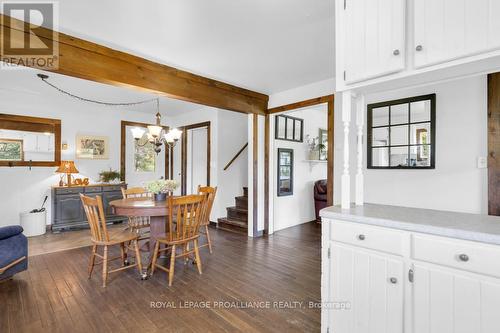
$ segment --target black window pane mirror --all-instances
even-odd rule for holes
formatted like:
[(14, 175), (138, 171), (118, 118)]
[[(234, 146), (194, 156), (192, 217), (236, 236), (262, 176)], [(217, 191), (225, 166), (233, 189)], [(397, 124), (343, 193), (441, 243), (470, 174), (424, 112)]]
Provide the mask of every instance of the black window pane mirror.
[(282, 115), (277, 115), (275, 119), (275, 139), (282, 140), (299, 142), (303, 142), (303, 119)]
[(278, 148), (278, 178), (277, 176), (278, 183), (278, 189), (277, 196), (286, 196), (293, 195), (293, 149), (288, 149)]
[(431, 94), (368, 105), (368, 152), (367, 160), (369, 169), (389, 169), (393, 168), (414, 169), (430, 169), (435, 168), (435, 108), (436, 94)]

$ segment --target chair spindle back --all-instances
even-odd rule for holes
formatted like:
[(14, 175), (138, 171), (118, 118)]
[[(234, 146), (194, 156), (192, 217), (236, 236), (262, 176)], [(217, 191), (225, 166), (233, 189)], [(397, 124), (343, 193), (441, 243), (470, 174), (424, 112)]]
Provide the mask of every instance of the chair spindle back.
[(106, 225), (106, 220), (101, 196), (97, 196), (94, 198), (90, 197), (80, 194), (81, 199), (87, 218), (91, 230), (91, 234), (94, 241), (102, 242), (103, 241), (109, 241), (109, 237)]
[(217, 187), (213, 187), (205, 186), (207, 187), (198, 186), (198, 194), (205, 195), (207, 196), (203, 214), (203, 218), (201, 224), (202, 226), (209, 225), (210, 221), (210, 217), (213, 205), (216, 195), (217, 191)]
[(204, 201), (206, 197), (205, 195), (187, 195), (189, 196), (177, 197), (170, 196), (168, 199), (169, 213), (168, 223), (169, 222), (169, 241), (178, 241), (194, 237), (198, 235), (199, 229), (203, 219), (203, 212), (205, 203)]

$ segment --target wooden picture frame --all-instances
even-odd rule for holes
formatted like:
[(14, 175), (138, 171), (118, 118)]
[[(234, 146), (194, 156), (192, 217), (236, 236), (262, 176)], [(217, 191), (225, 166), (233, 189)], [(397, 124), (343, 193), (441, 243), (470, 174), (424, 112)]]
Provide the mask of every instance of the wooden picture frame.
[(109, 137), (105, 136), (85, 135), (76, 135), (76, 159), (83, 159), (104, 160), (109, 159)]

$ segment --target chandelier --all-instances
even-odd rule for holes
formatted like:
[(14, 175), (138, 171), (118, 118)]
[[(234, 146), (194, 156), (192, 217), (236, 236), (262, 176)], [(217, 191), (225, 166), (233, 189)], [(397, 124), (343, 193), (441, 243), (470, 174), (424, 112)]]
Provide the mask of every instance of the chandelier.
[(139, 127), (135, 127), (131, 129), (132, 135), (137, 144), (142, 147), (149, 143), (153, 145), (155, 153), (158, 154), (161, 152), (161, 146), (164, 144), (170, 148), (174, 147), (181, 137), (182, 131), (175, 128), (170, 130), (167, 133), (161, 125), (161, 115), (159, 111), (159, 99), (156, 99), (157, 104), (156, 125), (151, 125), (147, 126), (148, 131), (146, 134), (146, 139), (140, 144), (140, 140), (144, 138), (145, 130)]
[(45, 83), (61, 93), (78, 100), (85, 102), (106, 106), (133, 106), (155, 102), (156, 104), (156, 125), (147, 126), (148, 132), (145, 140), (141, 144), (140, 141), (144, 136), (145, 130), (138, 127), (131, 129), (132, 135), (137, 144), (142, 147), (149, 143), (153, 145), (155, 151), (158, 155), (161, 151), (161, 146), (164, 145), (173, 148), (181, 137), (182, 131), (175, 128), (165, 132), (164, 128), (161, 125), (161, 115), (159, 111), (159, 98), (150, 99), (136, 102), (116, 103), (100, 101), (82, 97), (62, 89), (48, 81), (49, 76), (45, 74), (37, 74), (38, 77)]

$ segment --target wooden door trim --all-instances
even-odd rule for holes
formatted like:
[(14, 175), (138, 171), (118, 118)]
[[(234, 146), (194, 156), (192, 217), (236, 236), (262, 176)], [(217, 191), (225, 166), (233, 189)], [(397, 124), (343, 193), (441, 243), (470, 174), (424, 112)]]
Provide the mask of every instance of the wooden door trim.
[[(111, 85), (131, 88), (189, 102), (245, 113), (265, 114), (269, 98), (267, 95), (194, 74), (169, 66), (164, 65), (127, 53), (69, 35), (55, 32), (43, 27), (37, 29), (37, 35), (40, 39), (49, 43), (55, 42), (59, 47), (58, 68), (51, 71), (52, 72)], [(4, 42), (5, 36), (9, 36), (15, 42), (22, 43), (29, 31), (17, 30), (16, 26), (24, 26), (24, 22), (10, 17), (6, 15), (0, 14), (0, 25), (6, 33), (0, 34), (0, 43)], [(0, 54), (0, 61), (7, 61), (11, 57)], [(28, 64), (28, 67), (36, 68), (35, 64)]]
[[(141, 127), (145, 128), (154, 124), (143, 123), (139, 122), (121, 121), (121, 133), (120, 156), (120, 176), (122, 181), (125, 181), (126, 169), (126, 126), (137, 127)], [(165, 150), (165, 173), (164, 175), (165, 179), (169, 179), (169, 175), (171, 175), (171, 169), (170, 164), (171, 166), (170, 155), (173, 161), (174, 156), (170, 154), (170, 150), (169, 147), (164, 145), (163, 149)], [(162, 126), (165, 131), (169, 130), (169, 126)]]
[(500, 126), (500, 73), (488, 74), (488, 157), (488, 215), (500, 215), (500, 190), (498, 186), (500, 179), (500, 142), (499, 138)]
[(327, 198), (327, 205), (329, 206), (333, 205), (334, 179), (334, 94), (330, 95), (319, 97), (268, 109), (266, 117), (265, 150), (265, 156), (264, 167), (265, 171), (264, 184), (264, 216), (265, 234), (269, 234), (269, 219), (270, 215), (269, 204), (270, 197), (269, 193), (270, 185), (269, 177), (270, 151), (270, 143), (271, 139), (269, 126), (270, 122), (269, 117), (276, 113), (289, 111), (311, 106), (327, 103), (328, 121), (327, 133), (328, 137), (327, 188), (329, 194)]
[(187, 191), (187, 137), (187, 131), (191, 129), (207, 127), (207, 131), (207, 186), (210, 186), (211, 160), (211, 121), (192, 124), (181, 127), (182, 131), (182, 137), (181, 160), (182, 158), (181, 167), (181, 191), (182, 195), (186, 195)]
[[(253, 237), (260, 237), (264, 232), (259, 233), (258, 228), (258, 166), (258, 135), (259, 131), (258, 126), (258, 115), (254, 113), (253, 118), (253, 130), (252, 128), (253, 135), (252, 142), (253, 140), (252, 153), (253, 157), (252, 166), (253, 182), (252, 186), (253, 188), (252, 203), (253, 221), (252, 225)], [(267, 214), (264, 212), (264, 216)]]

